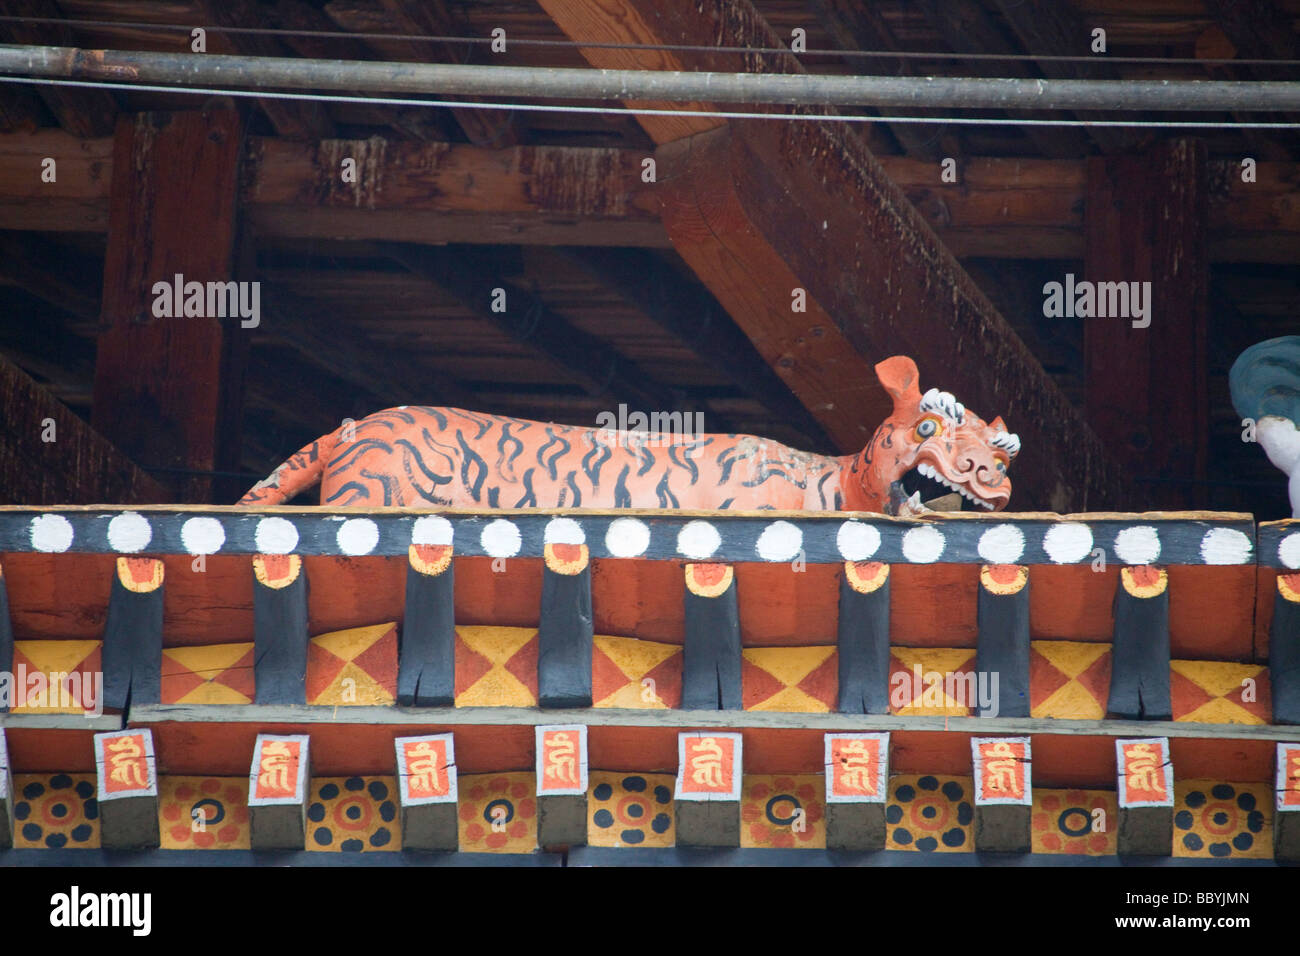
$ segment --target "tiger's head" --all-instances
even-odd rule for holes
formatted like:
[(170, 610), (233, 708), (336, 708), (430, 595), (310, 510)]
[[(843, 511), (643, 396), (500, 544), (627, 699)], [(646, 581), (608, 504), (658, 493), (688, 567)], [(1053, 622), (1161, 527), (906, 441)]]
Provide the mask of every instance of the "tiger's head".
[(1021, 449), (1018, 436), (1008, 432), (1000, 416), (988, 423), (964, 407), (952, 394), (932, 388), (923, 394), (918, 389), (918, 371), (914, 362), (906, 356), (894, 356), (874, 366), (879, 380), (893, 400), (893, 413), (882, 423), (854, 465), (871, 510), (907, 515), (925, 511), (924, 503), (958, 493), (961, 510), (1001, 512), (1009, 502), (1012, 487), (1006, 471)]

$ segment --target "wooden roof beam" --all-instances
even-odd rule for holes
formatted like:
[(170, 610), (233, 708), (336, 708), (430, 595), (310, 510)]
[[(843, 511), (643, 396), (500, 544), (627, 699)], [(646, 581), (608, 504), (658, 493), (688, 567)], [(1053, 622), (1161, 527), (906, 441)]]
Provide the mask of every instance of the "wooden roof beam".
[[(1068, 400), (914, 209), (855, 133), (840, 124), (753, 120), (683, 137), (648, 116), (643, 125), (658, 142), (658, 172), (665, 224), (673, 245), (843, 450), (862, 448), (891, 405), (872, 372), (872, 365), (892, 354), (909, 353), (917, 362), (924, 382), (960, 393), (962, 400), (985, 416), (1003, 415), (1026, 447), (1016, 466), (1017, 506), (1062, 510), (1116, 506), (1126, 494), (1126, 482)], [(627, 0), (610, 0), (595, 9), (580, 0), (540, 0), (543, 7), (575, 41), (620, 40), (775, 48), (781, 41), (747, 0), (660, 0), (652, 23)], [(734, 53), (720, 69), (798, 72), (793, 56), (751, 64)], [(597, 67), (621, 66), (626, 52), (587, 48), (584, 55)]]
[[(653, 185), (641, 182), (641, 163), (649, 154), (638, 150), (544, 145), (492, 151), (464, 144), (393, 142), (378, 138), (301, 143), (275, 138), (250, 137), (241, 200), (243, 214), (261, 236), (291, 239), (391, 240), (417, 243), (669, 247)], [(962, 164), (960, 184), (942, 184), (937, 164), (904, 156), (878, 156), (877, 161), (956, 256), (1019, 259), (1083, 259), (1084, 162), (1076, 160), (971, 157)], [(77, 140), (52, 128), (29, 136), (0, 135), (0, 220), (8, 229), (57, 232), (106, 232), (112, 144), (110, 139)], [(1209, 201), (1211, 262), (1294, 263), (1300, 259), (1300, 188), (1294, 163), (1260, 161), (1255, 183), (1242, 184), (1239, 160), (1211, 160)], [(354, 158), (362, 175), (357, 185), (341, 183), (342, 158)], [(40, 183), (40, 159), (56, 157), (59, 175), (56, 183)]]

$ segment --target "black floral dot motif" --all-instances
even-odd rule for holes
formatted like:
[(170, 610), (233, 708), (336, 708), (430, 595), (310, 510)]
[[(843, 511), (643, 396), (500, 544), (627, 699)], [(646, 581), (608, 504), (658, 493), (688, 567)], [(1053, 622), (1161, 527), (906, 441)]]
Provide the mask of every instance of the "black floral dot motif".
[[(1258, 801), (1254, 794), (1239, 791), (1235, 785), (1219, 782), (1210, 787), (1208, 794), (1203, 789), (1193, 789), (1186, 792), (1181, 801), (1184, 808), (1174, 814), (1174, 826), (1184, 833), (1181, 839), (1181, 846), (1192, 853), (1206, 853), (1215, 858), (1228, 858), (1237, 853), (1245, 853), (1255, 847), (1257, 835), (1264, 829), (1264, 813), (1258, 809)], [(1208, 837), (1192, 832), (1198, 822), (1211, 828), (1213, 834)], [(1206, 807), (1211, 808), (1207, 816)]]

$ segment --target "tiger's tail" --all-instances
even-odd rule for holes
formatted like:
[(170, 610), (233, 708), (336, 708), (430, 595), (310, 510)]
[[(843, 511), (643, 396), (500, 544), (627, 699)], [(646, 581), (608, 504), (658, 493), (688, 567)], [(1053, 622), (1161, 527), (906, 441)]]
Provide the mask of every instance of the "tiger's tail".
[(332, 455), (342, 427), (314, 441), (281, 464), (265, 479), (257, 483), (238, 501), (237, 505), (282, 505), (320, 481), (326, 463)]

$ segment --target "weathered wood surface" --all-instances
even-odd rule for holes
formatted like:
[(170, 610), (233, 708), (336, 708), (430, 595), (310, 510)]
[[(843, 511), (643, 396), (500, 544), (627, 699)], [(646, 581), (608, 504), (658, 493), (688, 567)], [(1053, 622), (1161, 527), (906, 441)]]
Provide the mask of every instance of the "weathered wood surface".
[[(209, 113), (143, 114), (123, 118), (116, 133), (111, 211), (112, 223), (105, 258), (102, 315), (105, 327), (97, 351), (92, 424), (145, 466), (200, 472), (232, 468), (237, 463), (242, 356), (249, 338), (239, 319), (186, 316), (162, 319), (154, 315), (154, 284), (180, 274), (188, 281), (224, 281), (232, 278), (239, 157), (242, 149), (243, 121), (234, 110), (215, 110)], [(211, 477), (172, 474), (166, 479), (183, 500), (207, 500), (213, 491)]]
[[(1095, 283), (1124, 283), (1131, 296), (1134, 282), (1145, 301), (1145, 317), (1096, 315), (1084, 319), (1085, 417), (1116, 461), (1133, 473), (1189, 482), (1162, 489), (1161, 499), (1185, 507), (1199, 507), (1206, 498), (1205, 486), (1196, 484), (1206, 477), (1209, 425), (1207, 332), (1209, 275), (1206, 245), (1208, 183), (1204, 142), (1182, 139), (1167, 141), (1146, 154), (1091, 159), (1088, 164), (1084, 280)], [(1140, 506), (1145, 498), (1140, 495), (1129, 500)]]
[[(651, 153), (632, 149), (562, 146), (511, 147), (497, 151), (467, 144), (343, 139), (302, 142), (249, 136), (240, 201), (242, 214), (266, 237), (435, 242), (650, 247), (670, 245), (658, 214), (657, 184), (641, 181), (642, 163)], [(978, 156), (960, 160), (957, 183), (942, 183), (939, 164), (904, 156), (876, 156), (878, 162), (954, 255), (1023, 259), (1083, 259), (1085, 246), (1084, 215), (1087, 174), (1085, 160)], [(0, 135), (0, 212), (8, 230), (106, 232), (112, 161), (112, 138), (77, 139), (60, 130), (45, 129), (30, 133)], [(1300, 180), (1292, 163), (1260, 161), (1254, 183), (1242, 183), (1239, 161), (1211, 160), (1208, 164), (1208, 245), (1211, 262), (1294, 263), (1300, 253)], [(48, 156), (59, 163), (56, 183), (40, 182), (40, 160)], [(344, 183), (341, 162), (356, 159), (358, 182)]]
[[(6, 488), (9, 500), (32, 505), (113, 500), (129, 503), (164, 502), (171, 497), (166, 489), (10, 361), (0, 355), (0, 406), (5, 412), (0, 418), (0, 487)], [(54, 441), (42, 441), (48, 422), (52, 422)]]

